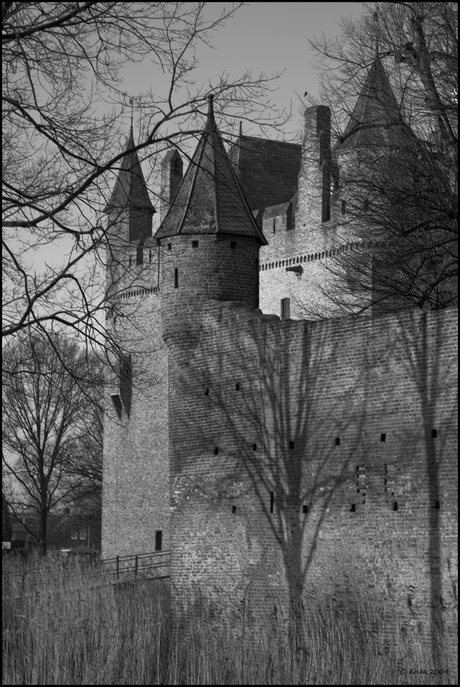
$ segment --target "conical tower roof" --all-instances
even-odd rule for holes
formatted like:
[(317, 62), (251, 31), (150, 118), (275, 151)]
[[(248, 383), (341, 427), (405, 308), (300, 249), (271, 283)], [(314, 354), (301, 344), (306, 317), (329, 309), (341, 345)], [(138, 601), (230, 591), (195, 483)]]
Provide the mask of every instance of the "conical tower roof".
[(224, 147), (222, 139), (218, 131), (213, 112), (213, 96), (210, 96), (207, 123), (189, 166), (184, 176), (171, 206), (155, 236), (158, 239), (176, 235), (215, 234), (227, 234), (245, 236), (255, 238), (263, 245), (267, 243), (253, 216)]
[[(138, 152), (134, 151), (129, 153), (121, 160), (121, 164), (117, 179), (110, 199), (105, 209), (105, 213), (114, 208), (124, 208), (128, 206), (146, 210), (154, 214), (155, 210), (149, 198), (145, 180), (137, 153)], [(132, 126), (130, 132), (125, 150), (129, 150), (135, 147)]]
[(366, 79), (340, 143), (336, 146), (335, 151), (340, 152), (364, 148), (397, 147), (404, 145), (413, 140), (413, 134), (402, 118), (401, 112), (394, 95), (387, 75), (381, 62), (378, 58), (371, 65)]

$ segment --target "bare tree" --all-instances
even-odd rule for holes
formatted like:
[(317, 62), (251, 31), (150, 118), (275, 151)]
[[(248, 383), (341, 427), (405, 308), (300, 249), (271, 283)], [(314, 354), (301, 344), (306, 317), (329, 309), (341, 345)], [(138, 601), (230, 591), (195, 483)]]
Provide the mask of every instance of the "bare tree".
[(86, 442), (89, 420), (94, 414), (94, 399), (97, 377), (93, 366), (89, 365), (85, 354), (74, 342), (49, 333), (46, 338), (39, 333), (28, 331), (4, 350), (2, 435), (4, 451), (3, 460), (5, 473), (12, 476), (14, 484), (14, 497), (11, 503), (14, 515), (26, 506), (36, 512), (39, 517), (38, 533), (34, 533), (42, 552), (46, 553), (48, 516), (57, 505), (68, 500), (80, 485), (74, 480), (69, 480), (69, 473), (74, 469), (72, 452), (77, 441)]
[(86, 513), (90, 512), (100, 518), (102, 505), (102, 464), (103, 442), (103, 411), (99, 403), (93, 402), (89, 406), (80, 426), (82, 432), (71, 444), (68, 451), (66, 470), (69, 488), (71, 487), (71, 498), (74, 505), (78, 504), (79, 508)]
[[(11, 335), (32, 325), (51, 321), (73, 328), (90, 340), (100, 338), (104, 325), (99, 313), (105, 306), (104, 275), (97, 261), (104, 262), (107, 224), (103, 211), (124, 156), (135, 150), (149, 158), (171, 143), (180, 148), (201, 129), (201, 110), (208, 92), (214, 92), (227, 116), (254, 119), (258, 111), (268, 113), (258, 121), (268, 124), (275, 118), (273, 110), (266, 110), (270, 79), (245, 76), (231, 83), (225, 76), (205, 89), (195, 86), (192, 76), (197, 65), (196, 46), (209, 45), (214, 32), (239, 8), (239, 4), (215, 17), (216, 10), (205, 3), (95, 2), (7, 2), (3, 4), (2, 46), (3, 82), (3, 293), (4, 335)], [(149, 58), (155, 78), (154, 92), (125, 94), (123, 68)], [(120, 140), (127, 131), (124, 120), (128, 97), (135, 98), (139, 121), (139, 141), (123, 151)], [(55, 263), (46, 255), (42, 270), (36, 267), (37, 249), (43, 255), (49, 246), (60, 248), (61, 258)]]
[(335, 209), (331, 222), (343, 243), (343, 235), (351, 237), (351, 250), (333, 251), (327, 262), (327, 269), (332, 277), (323, 284), (323, 294), (341, 313), (360, 312), (369, 308), (379, 312), (409, 307), (437, 309), (457, 303), (458, 252), (457, 247), (458, 221), (457, 20), (456, 2), (411, 3), (378, 3), (378, 13), (375, 5), (365, 4), (367, 11), (358, 21), (344, 20), (342, 37), (332, 42), (324, 38), (312, 44), (320, 56), (319, 69), (322, 85), (321, 102), (328, 102), (334, 114), (336, 140), (331, 167), (333, 181), (332, 204)]

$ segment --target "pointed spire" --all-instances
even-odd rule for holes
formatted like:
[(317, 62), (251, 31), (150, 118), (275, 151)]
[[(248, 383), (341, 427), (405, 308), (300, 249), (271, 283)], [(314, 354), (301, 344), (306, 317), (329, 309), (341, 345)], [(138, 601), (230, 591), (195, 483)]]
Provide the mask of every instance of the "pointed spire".
[(409, 128), (404, 122), (388, 78), (380, 59), (375, 59), (370, 68), (366, 79), (340, 143), (336, 148), (337, 152), (360, 148), (379, 148), (383, 146), (399, 146), (412, 140), (412, 134)]
[(240, 235), (256, 238), (263, 246), (267, 243), (255, 220), (240, 186), (231, 162), (226, 152), (214, 118), (213, 94), (208, 96), (208, 115), (204, 130), (193, 157), (176, 194), (174, 201), (156, 234), (157, 239), (180, 234), (190, 235), (195, 234), (223, 234)]
[(131, 134), (133, 138), (133, 108), (133, 98), (130, 98), (131, 114)]
[(212, 126), (217, 129), (214, 117), (214, 109), (213, 104), (214, 98), (214, 94), (210, 94), (207, 96), (208, 102), (208, 115), (207, 126)]
[(376, 49), (375, 52), (375, 59), (379, 59), (379, 9), (377, 6), (374, 14), (375, 30)]
[[(136, 150), (126, 154), (120, 161), (120, 167), (113, 191), (111, 197), (104, 210), (105, 212), (109, 212), (113, 207), (119, 209), (128, 206), (144, 209), (154, 214), (155, 210), (150, 200), (147, 189), (145, 180)], [(132, 123), (125, 148), (125, 151), (130, 151), (135, 147)]]

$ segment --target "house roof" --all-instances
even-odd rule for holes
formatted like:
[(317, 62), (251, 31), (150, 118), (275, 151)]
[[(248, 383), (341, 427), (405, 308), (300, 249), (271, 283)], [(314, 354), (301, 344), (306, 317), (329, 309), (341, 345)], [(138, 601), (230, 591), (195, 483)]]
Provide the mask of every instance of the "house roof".
[(156, 239), (182, 234), (230, 234), (241, 235), (256, 238), (263, 246), (267, 243), (253, 216), (229, 158), (226, 152), (214, 118), (213, 99), (210, 95), (207, 122), (198, 145), (169, 210), (155, 235)]
[(301, 146), (297, 144), (262, 139), (254, 137), (240, 135), (239, 139), (232, 147), (230, 151), (230, 157), (234, 165), (237, 176), (248, 200), (251, 210), (260, 209), (289, 202), (297, 191), (298, 179), (301, 161)]
[[(111, 197), (104, 210), (106, 212), (113, 208), (123, 208), (129, 205), (147, 210), (154, 214), (155, 210), (150, 200), (141, 166), (138, 158), (137, 151), (133, 151), (124, 156), (121, 160), (120, 168), (114, 188)], [(124, 150), (128, 151), (135, 147), (132, 127)]]
[(403, 119), (388, 78), (380, 59), (376, 59), (372, 64), (347, 126), (339, 144), (335, 147), (335, 152), (363, 148), (397, 147), (406, 144), (413, 139), (413, 134)]

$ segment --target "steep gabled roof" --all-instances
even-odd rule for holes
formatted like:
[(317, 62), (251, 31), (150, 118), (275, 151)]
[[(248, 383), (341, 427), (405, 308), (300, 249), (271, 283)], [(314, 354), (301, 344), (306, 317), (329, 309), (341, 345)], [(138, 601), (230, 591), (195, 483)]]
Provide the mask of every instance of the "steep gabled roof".
[(397, 147), (406, 144), (413, 139), (413, 134), (402, 118), (401, 112), (394, 95), (387, 75), (380, 60), (376, 59), (372, 64), (347, 126), (339, 144), (335, 148), (335, 152), (363, 148)]
[[(154, 214), (155, 210), (149, 198), (148, 192), (139, 159), (136, 151), (127, 154), (121, 161), (119, 173), (110, 199), (104, 211), (107, 212), (113, 208), (123, 208), (130, 206), (147, 210)], [(125, 150), (129, 150), (135, 147), (132, 128), (127, 142)]]
[(225, 149), (214, 118), (212, 97), (210, 97), (207, 123), (190, 164), (184, 176), (171, 206), (155, 236), (156, 239), (182, 234), (230, 234), (241, 235), (256, 238), (263, 246), (267, 243), (252, 214)]
[(271, 206), (289, 202), (297, 191), (298, 182), (301, 160), (301, 146), (297, 144), (275, 141), (240, 135), (239, 139), (231, 148), (230, 155), (236, 171), (238, 179), (244, 191), (251, 210), (262, 209)]

